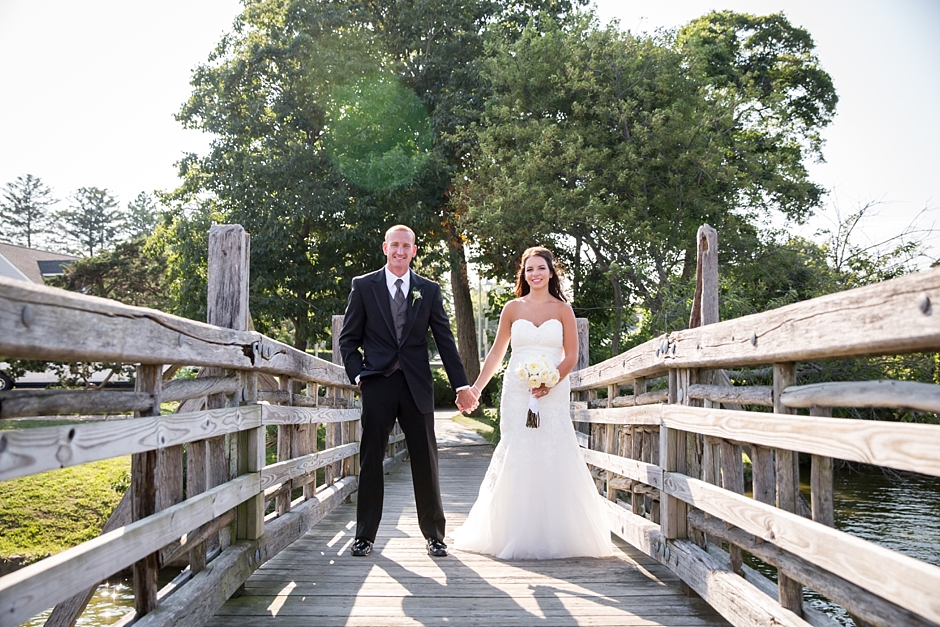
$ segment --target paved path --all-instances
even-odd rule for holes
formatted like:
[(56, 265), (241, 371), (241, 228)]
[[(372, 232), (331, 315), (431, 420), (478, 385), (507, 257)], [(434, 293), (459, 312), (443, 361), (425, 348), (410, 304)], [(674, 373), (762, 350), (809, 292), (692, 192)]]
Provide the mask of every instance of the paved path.
[[(442, 559), (430, 559), (417, 524), (409, 465), (406, 461), (386, 476), (385, 512), (372, 556), (354, 559), (348, 553), (355, 529), (355, 504), (341, 505), (303, 537), (267, 562), (249, 578), (240, 597), (230, 599), (209, 624), (214, 627), (389, 626), (539, 626), (610, 625), (691, 627), (727, 625), (704, 601), (683, 596), (671, 571), (619, 541), (615, 556), (603, 559), (577, 559), (534, 561), (508, 561), (457, 551)], [(451, 428), (441, 419), (439, 436), (443, 442), (454, 440), (463, 444), (440, 448), (442, 493), (450, 531), (465, 520), (493, 451), (491, 446), (480, 445), (460, 428)]]
[(451, 409), (440, 409), (435, 411), (435, 432), (437, 437), (438, 447), (488, 445), (487, 441), (476, 432), (451, 420), (453, 416), (459, 413), (455, 407)]

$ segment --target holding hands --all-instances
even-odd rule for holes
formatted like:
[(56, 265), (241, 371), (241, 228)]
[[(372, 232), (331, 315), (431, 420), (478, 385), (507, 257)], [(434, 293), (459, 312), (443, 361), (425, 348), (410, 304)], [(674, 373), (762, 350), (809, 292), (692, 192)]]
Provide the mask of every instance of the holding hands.
[(457, 394), (456, 404), (458, 409), (462, 412), (469, 412), (475, 410), (479, 404), (480, 391), (476, 386), (472, 386), (459, 390)]

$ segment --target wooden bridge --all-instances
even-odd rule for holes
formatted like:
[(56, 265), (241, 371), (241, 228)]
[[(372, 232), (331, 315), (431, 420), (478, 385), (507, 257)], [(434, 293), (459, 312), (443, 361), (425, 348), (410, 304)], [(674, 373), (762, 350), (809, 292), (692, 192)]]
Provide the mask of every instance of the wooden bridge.
[[(608, 509), (619, 552), (612, 559), (507, 562), (459, 552), (440, 561), (427, 558), (415, 525), (401, 435), (394, 436), (388, 454), (390, 497), (376, 553), (365, 559), (346, 558), (356, 485), (359, 409), (355, 392), (341, 368), (249, 330), (247, 287), (248, 237), (240, 227), (225, 226), (210, 231), (208, 324), (82, 295), (0, 279), (0, 355), (10, 358), (137, 364), (136, 391), (15, 390), (0, 394), (0, 418), (135, 411), (133, 418), (0, 432), (0, 481), (128, 454), (132, 455), (132, 483), (125, 513), (118, 508), (102, 536), (0, 578), (0, 627), (14, 627), (56, 604), (48, 624), (71, 624), (97, 583), (130, 566), (134, 569), (135, 609), (121, 624), (150, 625), (310, 624), (691, 625), (826, 625), (834, 622), (802, 603), (803, 587), (818, 591), (870, 626), (940, 626), (940, 568), (833, 529), (832, 460), (847, 460), (939, 477), (940, 426), (831, 418), (832, 407), (902, 407), (940, 412), (940, 386), (900, 381), (837, 382), (798, 386), (796, 363), (940, 350), (940, 320), (931, 309), (940, 299), (940, 270), (917, 274), (731, 321), (717, 322), (717, 270), (714, 231), (700, 231), (700, 286), (691, 326), (572, 374), (573, 418), (583, 433), (584, 455)], [(450, 529), (466, 516), (486, 461), (485, 449), (444, 449), (441, 468)], [(770, 368), (773, 386), (731, 385), (728, 369)], [(810, 507), (803, 507), (798, 482), (798, 454), (812, 459)], [(778, 569), (777, 583), (746, 566), (743, 551)], [(156, 575), (163, 565), (182, 562), (187, 566), (172, 583), (159, 588)], [(200, 366), (200, 377), (186, 381), (168, 378), (177, 366)], [(160, 416), (161, 402), (181, 401), (179, 413)], [(752, 462), (752, 483), (745, 487), (744, 451)], [(279, 461), (266, 465), (266, 447)]]

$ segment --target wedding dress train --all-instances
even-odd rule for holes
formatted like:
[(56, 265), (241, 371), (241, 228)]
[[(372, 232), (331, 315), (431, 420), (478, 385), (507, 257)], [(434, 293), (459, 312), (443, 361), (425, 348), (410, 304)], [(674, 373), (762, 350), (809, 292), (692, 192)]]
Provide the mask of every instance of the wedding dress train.
[(539, 400), (540, 427), (531, 429), (525, 426), (530, 393), (526, 385), (514, 372), (521, 360), (543, 356), (556, 366), (563, 357), (563, 329), (560, 320), (551, 319), (539, 326), (520, 318), (512, 324), (510, 363), (504, 376), (500, 414), (501, 436), (475, 502), (464, 525), (453, 532), (454, 548), (492, 555), (502, 559), (545, 559), (581, 556), (607, 557), (612, 551), (608, 518), (589, 472), (581, 456), (570, 416), (570, 384), (567, 377)]

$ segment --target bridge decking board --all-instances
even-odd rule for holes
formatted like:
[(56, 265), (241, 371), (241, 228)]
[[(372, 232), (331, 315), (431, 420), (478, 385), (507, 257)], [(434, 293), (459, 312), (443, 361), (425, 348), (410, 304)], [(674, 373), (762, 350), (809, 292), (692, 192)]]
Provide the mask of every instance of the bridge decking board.
[[(491, 625), (503, 627), (532, 625), (715, 626), (728, 625), (707, 603), (681, 594), (677, 579), (669, 570), (647, 556), (617, 540), (615, 556), (604, 559), (575, 559), (540, 561), (505, 561), (455, 550), (446, 558), (435, 560), (427, 556), (415, 513), (410, 470), (406, 462), (386, 477), (385, 511), (373, 555), (365, 558), (349, 557), (348, 546), (354, 535), (355, 505), (341, 505), (306, 535), (262, 566), (245, 584), (243, 595), (229, 600), (208, 624), (213, 627), (331, 625)], [(474, 499), (493, 450), (488, 446), (442, 448), (440, 463), (443, 498), (450, 531), (463, 522)]]

